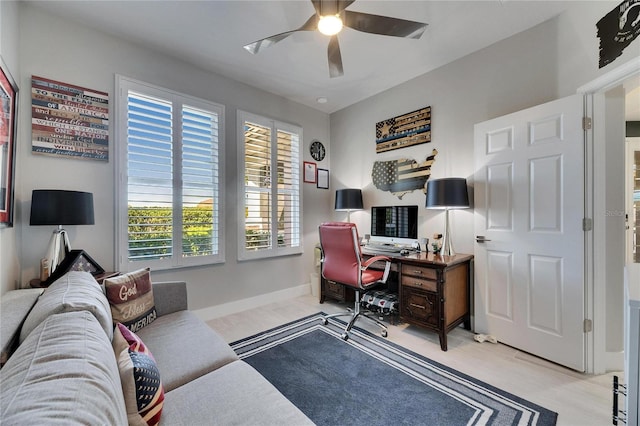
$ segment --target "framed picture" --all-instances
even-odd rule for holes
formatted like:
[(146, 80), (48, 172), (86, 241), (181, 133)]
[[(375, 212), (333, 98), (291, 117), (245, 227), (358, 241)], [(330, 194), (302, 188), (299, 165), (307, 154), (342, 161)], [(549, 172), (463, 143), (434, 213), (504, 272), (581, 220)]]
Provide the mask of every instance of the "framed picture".
[(378, 122), (375, 127), (376, 135), (376, 153), (379, 153), (420, 144), (431, 142), (431, 106), (427, 107)]
[(317, 181), (317, 167), (316, 163), (308, 162), (305, 161), (303, 164), (303, 179), (305, 183), (316, 183)]
[(321, 168), (317, 169), (317, 188), (324, 189), (329, 189), (329, 170), (325, 169), (319, 169)]
[(18, 88), (1, 57), (0, 59), (0, 98), (1, 102), (0, 123), (0, 226), (5, 227), (9, 227), (13, 226), (14, 182), (15, 166), (15, 143), (17, 128), (16, 123), (18, 95)]
[(91, 273), (94, 277), (105, 272), (103, 268), (83, 250), (71, 250), (50, 276), (42, 285), (47, 286), (49, 285), (66, 273), (72, 271), (83, 271)]

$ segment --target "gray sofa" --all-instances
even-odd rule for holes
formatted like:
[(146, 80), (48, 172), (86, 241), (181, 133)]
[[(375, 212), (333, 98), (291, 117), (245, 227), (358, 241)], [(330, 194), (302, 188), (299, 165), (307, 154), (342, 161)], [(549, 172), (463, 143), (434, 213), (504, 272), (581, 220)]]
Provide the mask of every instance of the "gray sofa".
[[(116, 358), (111, 343), (113, 332), (108, 303), (101, 288), (89, 273), (71, 272), (58, 280), (42, 293), (25, 290), (16, 290), (3, 295), (0, 323), (3, 356), (8, 359), (0, 370), (0, 425), (48, 424), (66, 424), (117, 425), (128, 423)], [(157, 363), (165, 393), (165, 399), (160, 424), (169, 425), (292, 425), (313, 424), (308, 418), (252, 367), (240, 360), (220, 336), (187, 309), (186, 283), (182, 282), (153, 283), (154, 299), (158, 316), (156, 320), (136, 333), (152, 353)]]

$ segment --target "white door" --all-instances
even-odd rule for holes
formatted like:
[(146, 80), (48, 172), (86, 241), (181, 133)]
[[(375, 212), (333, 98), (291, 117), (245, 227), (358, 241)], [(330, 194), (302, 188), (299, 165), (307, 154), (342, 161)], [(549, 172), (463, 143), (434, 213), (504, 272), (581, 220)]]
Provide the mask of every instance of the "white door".
[(627, 254), (627, 261), (626, 263), (629, 283), (636, 283), (640, 282), (640, 137), (626, 138), (626, 204)]
[(583, 104), (582, 96), (575, 95), (478, 124), (475, 128), (474, 226), (476, 235), (475, 254), (475, 332), (495, 335), (500, 342), (580, 371), (585, 370), (584, 303), (584, 238), (583, 223), (584, 201), (584, 132), (582, 128)]

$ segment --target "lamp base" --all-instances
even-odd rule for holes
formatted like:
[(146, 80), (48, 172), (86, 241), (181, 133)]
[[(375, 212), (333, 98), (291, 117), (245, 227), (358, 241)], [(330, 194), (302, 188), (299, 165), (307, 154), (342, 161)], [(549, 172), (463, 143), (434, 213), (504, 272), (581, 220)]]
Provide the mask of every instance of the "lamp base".
[(456, 254), (453, 248), (451, 237), (450, 225), (449, 218), (449, 209), (445, 209), (445, 230), (443, 236), (443, 243), (441, 251), (441, 255), (453, 256)]
[(53, 273), (58, 266), (64, 259), (71, 249), (67, 233), (60, 225), (53, 233), (49, 242), (45, 258), (49, 260), (50, 274)]

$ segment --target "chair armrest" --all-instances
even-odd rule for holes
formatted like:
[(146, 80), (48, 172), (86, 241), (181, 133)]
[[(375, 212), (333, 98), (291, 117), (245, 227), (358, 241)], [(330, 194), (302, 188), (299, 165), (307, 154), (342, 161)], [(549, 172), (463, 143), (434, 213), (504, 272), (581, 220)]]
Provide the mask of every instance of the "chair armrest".
[(187, 291), (186, 282), (155, 282), (153, 286), (154, 301), (158, 317), (159, 316), (165, 315), (184, 310), (188, 310)]
[(386, 256), (378, 255), (379, 256), (375, 256), (368, 259), (363, 263), (362, 264), (362, 270), (366, 269), (373, 263), (380, 260), (383, 260), (387, 262), (390, 262), (390, 258)]
[(388, 277), (390, 269), (391, 264), (391, 260), (389, 257), (385, 256), (378, 255), (370, 258), (365, 262), (363, 263), (361, 268), (363, 271), (367, 269), (370, 265), (377, 261), (379, 261), (383, 260), (386, 262), (383, 276), (381, 280), (382, 283), (385, 283)]

